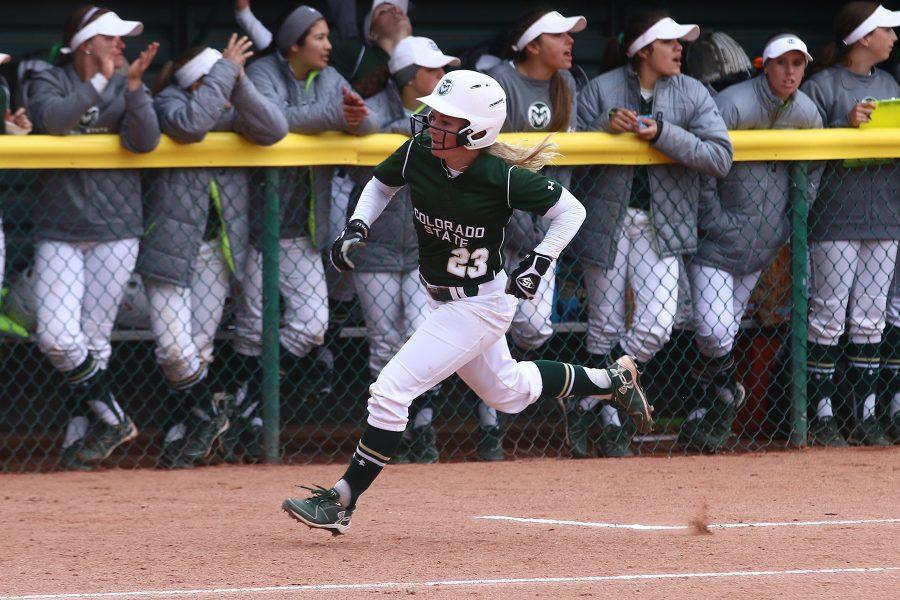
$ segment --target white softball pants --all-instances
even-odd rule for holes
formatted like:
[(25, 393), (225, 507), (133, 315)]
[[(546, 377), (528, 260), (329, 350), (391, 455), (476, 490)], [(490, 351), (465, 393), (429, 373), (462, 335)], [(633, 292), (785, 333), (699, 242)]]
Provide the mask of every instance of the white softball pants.
[(690, 279), (694, 313), (693, 317), (698, 348), (702, 355), (713, 358), (723, 357), (731, 353), (739, 328), (741, 319), (745, 311), (751, 295), (761, 275), (760, 271), (738, 277), (727, 271), (708, 266), (689, 264), (688, 271)]
[[(304, 357), (314, 348), (323, 344), (328, 322), (328, 305), (327, 288), (321, 256), (308, 237), (280, 239), (279, 284), (284, 306), (280, 336), (281, 345), (296, 356)], [(251, 246), (248, 257), (243, 293), (237, 309), (235, 332), (235, 348), (242, 354), (259, 357), (262, 353), (262, 253)]]
[(432, 310), (423, 323), (385, 367), (370, 388), (368, 424), (378, 428), (398, 432), (405, 431), (409, 407), (414, 399), (455, 373), (489, 406), (501, 412), (519, 413), (539, 398), (542, 387), (540, 373), (533, 362), (517, 362), (511, 356), (505, 337), (518, 305), (517, 299), (504, 293), (506, 278), (501, 272), (492, 282), (480, 285), (480, 296), (440, 303), (427, 299)]
[(228, 295), (230, 274), (218, 239), (201, 243), (193, 265), (191, 286), (187, 288), (146, 278), (145, 285), (151, 309), (150, 317), (151, 327), (157, 343), (156, 357), (168, 381), (177, 383), (194, 375), (213, 361), (213, 354), (215, 335), (222, 318), (225, 301)]
[[(530, 300), (520, 299), (519, 304), (509, 331), (510, 336), (516, 347), (522, 350), (536, 350), (543, 346), (552, 336), (553, 332), (551, 319), (555, 289), (555, 261), (539, 284), (538, 289), (534, 297)], [(522, 257), (517, 253), (505, 251), (506, 270), (511, 271), (517, 266)]]
[(810, 261), (811, 267), (808, 341), (824, 345), (836, 345), (846, 326), (851, 343), (871, 344), (880, 342), (886, 319), (887, 298), (891, 283), (898, 246), (898, 241), (861, 240), (816, 242), (810, 244)]
[[(588, 299), (588, 332), (586, 338), (588, 351), (593, 354), (608, 354), (618, 341), (623, 350), (643, 363), (649, 360), (670, 340), (678, 305), (679, 257), (660, 258), (654, 247), (652, 228), (649, 215), (644, 211), (628, 208), (623, 223), (623, 232), (619, 239), (613, 268), (607, 270), (597, 267), (584, 267), (584, 276)], [(632, 328), (626, 331), (626, 290), (630, 282), (635, 302)]]
[(897, 256), (895, 262), (892, 286), (888, 302), (886, 320), (894, 326), (900, 327), (900, 247), (898, 247)]
[(424, 322), (429, 310), (427, 302), (428, 297), (419, 279), (419, 269), (406, 272), (382, 272), (376, 273), (352, 272), (353, 280), (367, 326), (369, 346), (369, 366), (373, 377), (377, 377), (388, 362), (400, 349), (406, 341)]
[(106, 242), (67, 242), (48, 240), (38, 241), (35, 248), (35, 265), (36, 333), (38, 345), (56, 369), (64, 372), (72, 370), (86, 360), (90, 352), (102, 367), (106, 369), (111, 353), (110, 341), (115, 319), (127, 283), (136, 263), (139, 245), (137, 238)]

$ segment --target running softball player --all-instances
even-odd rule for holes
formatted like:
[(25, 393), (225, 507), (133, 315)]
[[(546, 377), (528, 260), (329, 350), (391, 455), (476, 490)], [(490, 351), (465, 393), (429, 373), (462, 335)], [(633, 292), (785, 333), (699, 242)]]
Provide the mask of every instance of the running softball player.
[(886, 326), (882, 339), (882, 375), (884, 384), (883, 391), (888, 403), (887, 415), (888, 419), (887, 437), (895, 444), (900, 444), (900, 251), (898, 251), (894, 269), (893, 282), (887, 308)]
[[(324, 269), (317, 245), (326, 243), (332, 169), (325, 167), (278, 169), (280, 204), (280, 286), (285, 305), (280, 337), (282, 365), (287, 380), (305, 376), (306, 388), (321, 387), (321, 382), (309, 382), (317, 368), (309, 352), (323, 344), (328, 320), (327, 292)], [(290, 12), (276, 30), (274, 41), (263, 57), (253, 62), (247, 69), (247, 76), (263, 96), (282, 111), (290, 132), (311, 134), (334, 130), (363, 134), (376, 132), (379, 126), (360, 97), (350, 90), (350, 86), (328, 63), (331, 46), (328, 39), (329, 27), (319, 11), (303, 4)], [(235, 347), (244, 362), (237, 376), (249, 392), (238, 397), (252, 406), (258, 403), (261, 373), (259, 361), (262, 351), (262, 261), (259, 245), (262, 228), (262, 198), (257, 193), (251, 197), (251, 239), (243, 292), (236, 314)], [(247, 413), (247, 407), (239, 407), (240, 413)], [(316, 375), (320, 380), (327, 375)]]
[[(426, 294), (419, 281), (418, 250), (412, 207), (408, 189), (403, 189), (388, 205), (369, 231), (365, 249), (354, 255), (352, 277), (368, 328), (370, 373), (376, 379), (384, 367), (425, 319), (428, 311)], [(382, 132), (410, 134), (410, 116), (427, 113), (427, 108), (417, 99), (431, 93), (445, 73), (444, 67), (459, 66), (459, 58), (444, 55), (430, 38), (409, 36), (398, 43), (388, 63), (392, 76), (385, 89), (367, 101), (379, 117)], [(439, 459), (433, 420), (440, 391), (439, 385), (427, 391), (414, 402), (415, 412), (394, 461), (408, 460), (423, 463), (433, 463)], [(373, 168), (358, 168), (350, 170), (359, 190), (372, 178)]]
[[(885, 445), (889, 443), (875, 414), (877, 381), (879, 372), (879, 346), (885, 326), (886, 307), (900, 235), (900, 162), (893, 160), (866, 165), (844, 162), (829, 162), (825, 169), (819, 198), (811, 209), (809, 219), (810, 261), (811, 266), (808, 369), (810, 374), (808, 398), (815, 415), (810, 424), (810, 442), (837, 447), (846, 444), (834, 417), (832, 402), (836, 390), (835, 369), (841, 354), (840, 338), (846, 328), (849, 338), (845, 354), (849, 364), (846, 376), (852, 390), (855, 439), (866, 445)], [(874, 67), (888, 59), (898, 37), (892, 28), (900, 25), (900, 11), (889, 11), (872, 2), (853, 2), (844, 6), (834, 20), (835, 39), (817, 63), (819, 70), (800, 87), (816, 105), (827, 127), (857, 127), (868, 120), (875, 107), (871, 100), (900, 97), (900, 86), (890, 74)]]
[[(707, 89), (699, 81), (681, 74), (681, 40), (695, 40), (700, 33), (697, 25), (680, 25), (662, 12), (637, 13), (628, 23), (621, 40), (612, 40), (606, 54), (612, 62), (622, 65), (591, 80), (578, 97), (579, 130), (632, 133), (678, 163), (646, 167), (597, 166), (590, 169), (589, 181), (598, 182), (584, 195), (587, 214), (585, 229), (572, 246), (581, 261), (588, 298), (587, 350), (593, 355), (592, 364), (606, 364), (611, 355), (634, 354), (641, 368), (668, 342), (677, 316), (680, 257), (697, 249), (697, 218), (701, 176), (724, 177), (732, 165), (732, 148), (725, 125)], [(573, 405), (568, 414), (567, 439), (575, 456), (587, 456), (588, 432), (597, 398), (587, 398)], [(630, 433), (624, 429), (614, 406), (604, 406), (601, 415), (604, 427), (603, 440), (620, 455), (629, 453)], [(630, 285), (635, 297), (632, 327), (626, 331), (626, 288)]]
[[(132, 170), (67, 170), (46, 172), (43, 188), (47, 196), (34, 205), (35, 239), (35, 295), (37, 299), (36, 332), (39, 347), (57, 369), (65, 375), (73, 394), (73, 413), (79, 416), (87, 405), (102, 423), (90, 442), (74, 452), (82, 462), (93, 463), (105, 459), (115, 448), (137, 436), (137, 428), (118, 404), (110, 388), (107, 369), (111, 352), (110, 337), (124, 288), (135, 265), (142, 228), (142, 206), (139, 173)], [(110, 10), (88, 5), (73, 12), (63, 32), (67, 59), (64, 65), (43, 71), (35, 75), (29, 106), (37, 133), (60, 135), (104, 133), (118, 133), (124, 147), (133, 152), (150, 152), (157, 146), (160, 132), (151, 97), (141, 78), (157, 52), (158, 43), (151, 43), (130, 66), (126, 67), (123, 37), (141, 34), (142, 23), (122, 20)], [(75, 449), (84, 432), (69, 427), (63, 446)]]
[[(151, 309), (151, 327), (157, 342), (156, 357), (166, 377), (173, 403), (180, 416), (166, 433), (161, 464), (168, 467), (189, 466), (208, 455), (217, 437), (228, 428), (228, 418), (209, 382), (208, 369), (213, 360), (214, 337), (222, 316), (231, 276), (243, 276), (249, 236), (247, 171), (242, 169), (163, 169), (150, 172), (149, 219), (136, 267), (143, 278)], [(193, 49), (163, 71), (155, 106), (162, 132), (182, 143), (200, 142), (210, 131), (238, 131), (255, 143), (269, 146), (287, 135), (287, 122), (281, 111), (262, 97), (244, 73), (244, 64), (251, 55), (249, 39), (233, 35), (223, 52), (201, 47)], [(195, 426), (189, 433), (184, 417), (191, 409)], [(174, 74), (174, 84), (167, 84)]]
[[(595, 369), (549, 361), (518, 362), (511, 358), (505, 337), (521, 298), (533, 298), (540, 281), (579, 228), (585, 213), (579, 202), (557, 182), (535, 173), (553, 157), (546, 142), (533, 149), (515, 148), (495, 141), (506, 118), (506, 95), (498, 83), (486, 74), (462, 70), (444, 76), (433, 93), (419, 100), (432, 109), (428, 117), (413, 117), (414, 136), (375, 169), (345, 230), (332, 246), (332, 260), (339, 269), (351, 269), (350, 252), (366, 238), (371, 226), (399, 189), (409, 185), (419, 245), (419, 268), (432, 311), (411, 338), (386, 365), (370, 390), (368, 423), (344, 476), (330, 489), (312, 487), (309, 499), (286, 499), (282, 506), (290, 516), (311, 527), (329, 530), (336, 535), (346, 531), (359, 498), (394, 455), (407, 424), (408, 409), (413, 399), (456, 372), (487, 404), (503, 412), (517, 413), (541, 398), (560, 398), (575, 394), (600, 396), (624, 407), (644, 430), (652, 425), (651, 413), (632, 357), (624, 356), (607, 368)], [(503, 232), (515, 208), (541, 213), (551, 220), (546, 236), (507, 277), (502, 265)]]
[[(696, 341), (700, 359), (694, 374), (703, 392), (699, 405), (683, 423), (678, 441), (688, 449), (715, 452), (727, 441), (737, 411), (746, 399), (745, 389), (736, 378), (733, 347), (743, 313), (762, 272), (775, 258), (790, 235), (789, 198), (791, 162), (738, 162), (724, 179), (705, 181), (699, 215), (699, 246), (689, 260), (688, 269), (692, 292)], [(751, 80), (728, 87), (714, 98), (729, 130), (822, 128), (822, 120), (815, 105), (799, 88), (808, 62), (812, 60), (803, 41), (794, 34), (779, 34), (768, 40), (763, 51), (764, 73)], [(809, 201), (815, 199), (818, 178), (813, 175)]]
[[(506, 60), (488, 72), (507, 93), (507, 116), (503, 132), (574, 131), (577, 125), (575, 80), (568, 70), (572, 65), (573, 40), (570, 34), (584, 30), (587, 22), (583, 16), (566, 17), (555, 11), (538, 10), (526, 14), (512, 31)], [(555, 289), (555, 272), (549, 271), (531, 300), (521, 300), (509, 331), (513, 343), (512, 352), (520, 358), (534, 356), (553, 334), (551, 319)], [(515, 265), (536, 246), (546, 232), (547, 220), (537, 214), (516, 210), (505, 233), (504, 257), (506, 264)], [(478, 407), (481, 429), (477, 452), (480, 460), (503, 460), (503, 433), (497, 412), (482, 402)], [(570, 188), (571, 168), (549, 167), (544, 174)]]

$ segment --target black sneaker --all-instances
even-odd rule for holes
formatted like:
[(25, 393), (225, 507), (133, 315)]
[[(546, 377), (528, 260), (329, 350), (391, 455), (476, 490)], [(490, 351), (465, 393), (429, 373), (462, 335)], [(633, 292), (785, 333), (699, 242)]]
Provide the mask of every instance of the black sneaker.
[(158, 463), (158, 468), (165, 469), (185, 469), (194, 468), (194, 462), (185, 456), (184, 452), (188, 439), (184, 437), (166, 444), (164, 444)]
[(414, 427), (412, 430), (412, 440), (410, 445), (409, 458), (412, 462), (423, 464), (432, 464), (438, 462), (439, 458), (439, 452), (436, 445), (436, 433), (432, 424), (429, 424), (421, 427)]
[(493, 427), (480, 427), (480, 437), (476, 449), (477, 459), (484, 462), (496, 462), (505, 460), (504, 450), (502, 445), (504, 434), (501, 426)]
[(186, 459), (195, 462), (207, 458), (211, 453), (216, 440), (229, 428), (229, 421), (227, 416), (224, 412), (220, 412), (205, 420), (198, 419), (194, 429), (190, 434), (184, 447), (183, 454)]
[(95, 433), (92, 440), (84, 445), (76, 454), (77, 459), (85, 463), (95, 463), (106, 459), (119, 446), (135, 439), (138, 434), (138, 429), (129, 417), (125, 415), (125, 421), (116, 425), (111, 425), (101, 422), (95, 425), (94, 430), (99, 429), (99, 433)]
[(814, 445), (832, 447), (847, 447), (847, 442), (840, 433), (836, 418), (832, 417), (817, 417), (810, 420), (809, 431), (808, 436), (810, 445)]
[(895, 444), (900, 444), (900, 412), (897, 412), (889, 421), (885, 433), (890, 441)]
[[(595, 418), (596, 413), (592, 410), (588, 411), (584, 410), (580, 405), (579, 399), (577, 398), (569, 404), (569, 407), (564, 409), (565, 419), (565, 432), (566, 442), (569, 448), (570, 453), (573, 458), (586, 458), (590, 456), (588, 445), (589, 434)], [(560, 404), (564, 404), (564, 400), (560, 400)]]
[(652, 414), (654, 409), (649, 403), (640, 382), (640, 375), (634, 358), (626, 355), (619, 358), (608, 368), (613, 388), (612, 403), (623, 409), (632, 418), (637, 429), (641, 433), (648, 433), (652, 430), (653, 422)]
[(95, 470), (93, 466), (82, 461), (78, 457), (78, 453), (83, 449), (84, 443), (84, 439), (79, 439), (71, 445), (63, 449), (60, 456), (59, 469), (69, 471), (90, 471)]
[(345, 507), (340, 504), (340, 498), (338, 492), (334, 489), (326, 489), (320, 486), (313, 488), (305, 486), (299, 486), (312, 492), (311, 496), (305, 499), (288, 498), (283, 501), (282, 508), (291, 518), (312, 528), (318, 528), (328, 530), (335, 536), (346, 533), (349, 527), (354, 509)]
[(876, 417), (871, 417), (861, 422), (857, 423), (854, 438), (863, 445), (868, 446), (888, 446), (892, 445), (891, 441), (887, 438), (881, 425)]
[(631, 437), (626, 431), (624, 426), (607, 425), (602, 428), (598, 443), (598, 452), (600, 456), (620, 458), (634, 456), (630, 448)]

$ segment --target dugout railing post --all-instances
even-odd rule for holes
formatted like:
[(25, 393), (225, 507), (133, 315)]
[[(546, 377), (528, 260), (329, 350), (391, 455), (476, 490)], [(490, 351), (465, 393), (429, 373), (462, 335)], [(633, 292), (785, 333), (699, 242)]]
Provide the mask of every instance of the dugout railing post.
[(792, 209), (791, 256), (792, 287), (791, 342), (791, 386), (790, 433), (789, 442), (792, 447), (804, 447), (807, 443), (808, 424), (807, 371), (808, 294), (808, 214), (809, 210), (808, 195), (808, 162), (795, 162), (791, 169), (791, 180), (790, 197)]
[(265, 462), (274, 464), (280, 462), (280, 381), (279, 368), (280, 358), (279, 327), (280, 323), (279, 288), (279, 236), (280, 232), (279, 197), (279, 174), (277, 169), (269, 168), (265, 170), (263, 221), (261, 240), (262, 264), (263, 321), (262, 344), (262, 387), (263, 447)]

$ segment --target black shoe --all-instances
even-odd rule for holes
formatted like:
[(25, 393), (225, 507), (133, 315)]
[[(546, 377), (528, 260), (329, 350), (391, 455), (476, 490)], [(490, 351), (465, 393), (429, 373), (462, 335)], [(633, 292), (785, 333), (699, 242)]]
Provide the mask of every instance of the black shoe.
[(626, 431), (624, 426), (607, 425), (603, 427), (598, 442), (598, 455), (605, 457), (627, 457), (634, 456), (630, 448), (631, 437)]
[(654, 409), (648, 400), (640, 382), (640, 374), (634, 357), (626, 355), (619, 358), (608, 368), (613, 388), (611, 402), (621, 408), (633, 419), (635, 426), (639, 432), (645, 434), (651, 432), (654, 423), (652, 415)]
[(843, 447), (847, 446), (847, 442), (840, 433), (836, 418), (832, 417), (817, 417), (810, 420), (809, 431), (809, 444), (830, 447)]
[(476, 451), (478, 460), (488, 462), (496, 462), (505, 460), (504, 450), (502, 445), (504, 434), (501, 426), (489, 427), (482, 427), (480, 429), (480, 438), (477, 444)]
[(900, 411), (891, 418), (885, 432), (889, 440), (894, 444), (900, 444)]
[(158, 468), (165, 469), (187, 469), (195, 467), (193, 461), (185, 456), (184, 452), (188, 439), (184, 437), (177, 440), (164, 444), (158, 463)]
[(282, 508), (291, 518), (312, 528), (318, 528), (330, 531), (333, 536), (345, 534), (350, 525), (354, 508), (347, 508), (340, 504), (339, 494), (336, 490), (319, 487), (315, 488), (300, 486), (312, 492), (311, 496), (305, 499), (293, 498), (288, 498), (283, 501)]
[(207, 458), (211, 453), (215, 442), (229, 427), (229, 421), (227, 415), (223, 412), (218, 413), (205, 420), (198, 420), (194, 429), (190, 434), (184, 448), (183, 454), (186, 459), (195, 462)]
[(95, 463), (106, 459), (119, 446), (135, 439), (139, 433), (133, 421), (126, 415), (124, 422), (114, 425), (109, 425), (104, 422), (97, 423), (94, 427), (95, 432), (92, 440), (84, 445), (76, 454), (77, 459), (85, 463)]
[(439, 452), (436, 445), (436, 433), (432, 424), (419, 427), (412, 428), (412, 440), (410, 446), (409, 458), (413, 462), (423, 464), (432, 464), (438, 462), (439, 458)]
[(594, 422), (596, 414), (594, 410), (586, 411), (580, 405), (579, 399), (576, 398), (565, 411), (565, 430), (566, 442), (573, 458), (586, 458), (590, 456), (588, 445), (589, 432)]
[(887, 438), (881, 425), (876, 417), (871, 417), (857, 424), (853, 437), (861, 444), (867, 446), (888, 446), (892, 445), (891, 441)]
[(95, 470), (93, 466), (82, 461), (78, 457), (78, 453), (83, 449), (84, 443), (84, 439), (80, 439), (61, 451), (59, 469), (69, 471), (90, 471)]

